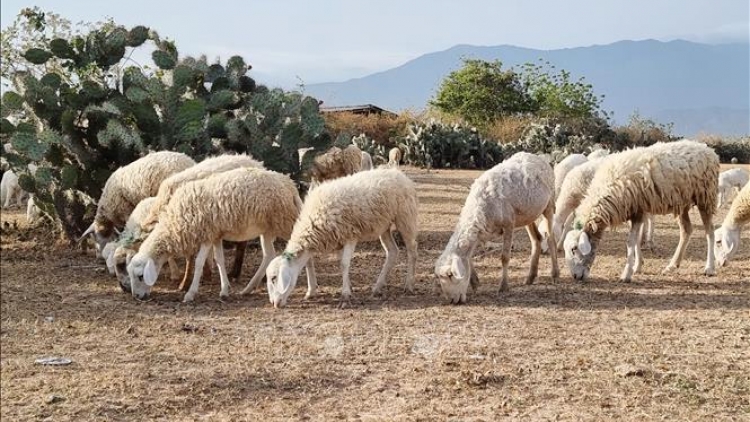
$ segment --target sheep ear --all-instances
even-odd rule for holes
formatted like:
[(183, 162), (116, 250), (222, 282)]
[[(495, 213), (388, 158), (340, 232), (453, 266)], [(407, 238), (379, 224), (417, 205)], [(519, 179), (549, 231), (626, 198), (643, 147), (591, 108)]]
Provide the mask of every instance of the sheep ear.
[(158, 271), (155, 263), (153, 259), (148, 259), (144, 268), (143, 279), (144, 283), (149, 286), (153, 286), (158, 278)]
[(79, 243), (88, 235), (94, 232), (95, 228), (95, 223), (92, 223), (81, 236), (78, 241)]
[(578, 243), (578, 250), (582, 255), (586, 255), (590, 254), (592, 249), (591, 246), (588, 235), (584, 232), (583, 231), (580, 235)]
[(466, 276), (466, 269), (460, 258), (458, 256), (454, 256), (452, 262), (451, 266), (451, 270), (454, 276), (459, 279), (464, 279)]

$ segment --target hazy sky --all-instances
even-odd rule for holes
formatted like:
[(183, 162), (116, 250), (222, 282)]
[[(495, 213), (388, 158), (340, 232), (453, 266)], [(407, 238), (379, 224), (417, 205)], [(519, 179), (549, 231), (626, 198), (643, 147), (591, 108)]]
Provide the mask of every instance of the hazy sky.
[(457, 44), (490, 45), (508, 44), (539, 49), (551, 49), (609, 43), (624, 39), (649, 39), (669, 40), (679, 38), (705, 42), (749, 42), (750, 1), (746, 0), (545, 0), (379, 0), (373, 1), (343, 0), (218, 0), (214, 1), (174, 0), (1, 0), (1, 19), (3, 28), (10, 24), (21, 9), (33, 5), (58, 13), (73, 21), (98, 21), (108, 16), (127, 27), (142, 24), (154, 28), (163, 36), (175, 40), (182, 55), (206, 54), (211, 59), (239, 54), (252, 64), (260, 82), (289, 87), (299, 78), (305, 83), (340, 81), (395, 67), (422, 54), (446, 49)]

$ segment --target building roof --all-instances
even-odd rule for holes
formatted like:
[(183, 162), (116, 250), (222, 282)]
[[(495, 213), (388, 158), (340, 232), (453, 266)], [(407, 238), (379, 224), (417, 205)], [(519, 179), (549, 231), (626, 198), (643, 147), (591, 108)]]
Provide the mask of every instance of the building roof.
[(324, 113), (341, 112), (349, 112), (357, 114), (369, 114), (373, 113), (380, 114), (387, 114), (391, 115), (396, 116), (397, 114), (379, 107), (372, 104), (364, 104), (362, 105), (334, 106), (321, 106), (320, 111)]

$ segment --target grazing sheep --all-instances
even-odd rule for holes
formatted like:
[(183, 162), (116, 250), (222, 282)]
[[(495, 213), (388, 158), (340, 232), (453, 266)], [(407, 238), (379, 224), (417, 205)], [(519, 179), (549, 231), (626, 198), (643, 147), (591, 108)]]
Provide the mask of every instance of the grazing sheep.
[[(474, 181), (452, 236), (435, 265), (435, 273), (439, 280), (443, 294), (452, 304), (466, 302), (466, 292), (470, 283), (476, 290), (476, 284), (471, 282), (474, 272), (472, 257), (478, 244), (502, 235), (503, 247), (501, 256), (502, 272), (500, 291), (508, 290), (508, 268), (514, 228), (525, 226), (531, 241), (531, 263), (526, 283), (531, 285), (537, 276), (541, 237), (535, 222), (540, 215), (544, 215), (551, 240), (554, 244), (554, 234), (551, 229), (551, 222), (554, 211), (554, 173), (548, 162), (543, 158), (530, 153), (520, 152), (484, 173)], [(552, 265), (551, 278), (556, 281), (559, 276), (556, 249), (551, 247), (550, 254)]]
[[(562, 250), (563, 241), (568, 232), (572, 228), (573, 212), (581, 203), (597, 170), (603, 162), (602, 158), (590, 160), (572, 169), (567, 175), (556, 198), (555, 212), (552, 227), (557, 243), (557, 250)], [(643, 243), (648, 248), (652, 248), (653, 238), (653, 216), (648, 214), (644, 228)], [(548, 253), (548, 233), (543, 225), (540, 229), (542, 236), (542, 253)]]
[(389, 152), (389, 157), (388, 166), (398, 168), (402, 159), (402, 154), (403, 156), (401, 149), (397, 147), (393, 147)]
[(372, 158), (370, 154), (362, 150), (361, 167), (360, 171), (372, 170), (373, 166)]
[(557, 197), (564, 181), (568, 173), (575, 167), (588, 161), (588, 158), (582, 154), (571, 154), (554, 166), (554, 177), (555, 197)]
[(586, 280), (596, 255), (599, 243), (606, 228), (628, 221), (632, 224), (627, 244), (627, 262), (620, 279), (629, 283), (633, 274), (641, 269), (642, 261), (640, 246), (641, 228), (645, 214), (658, 215), (672, 213), (679, 216), (680, 240), (675, 252), (665, 272), (680, 266), (692, 229), (688, 212), (693, 205), (697, 206), (706, 231), (707, 247), (706, 275), (715, 275), (713, 247), (714, 233), (711, 228), (713, 215), (716, 205), (719, 165), (718, 155), (705, 144), (687, 140), (668, 143), (659, 143), (646, 148), (639, 148), (619, 153), (616, 159), (606, 160), (595, 174), (586, 196), (576, 211), (575, 230), (570, 231), (565, 239), (564, 248), (567, 262), (574, 279)]
[(738, 191), (749, 182), (750, 176), (747, 170), (740, 168), (735, 168), (724, 171), (719, 174), (718, 191), (718, 207), (724, 206), (724, 203), (730, 202), (730, 196), (736, 187)]
[(415, 184), (398, 169), (375, 169), (321, 184), (308, 194), (284, 253), (272, 261), (266, 272), (270, 302), (276, 307), (283, 307), (296, 284), (299, 272), (313, 254), (341, 251), (341, 264), (343, 281), (341, 306), (348, 304), (351, 297), (351, 284), (349, 276), (350, 262), (358, 242), (379, 239), (386, 252), (386, 260), (373, 289), (373, 295), (381, 294), (388, 274), (398, 259), (398, 248), (392, 236), (391, 225), (401, 234), (407, 249), (407, 264), (406, 289), (412, 293), (417, 253), (417, 222), (418, 208)]
[(185, 154), (167, 151), (151, 153), (115, 171), (106, 182), (99, 200), (96, 214), (93, 224), (81, 235), (81, 240), (89, 234), (93, 233), (97, 246), (97, 251), (101, 251), (105, 244), (114, 239), (116, 235), (116, 229), (122, 228), (135, 207), (141, 200), (156, 195), (162, 181), (173, 174), (177, 173), (195, 164), (193, 160)]
[[(269, 262), (275, 255), (273, 243), (277, 236), (288, 240), (301, 206), (301, 201), (295, 186), (289, 177), (276, 172), (255, 168), (239, 168), (184, 184), (174, 192), (172, 198), (160, 215), (159, 221), (133, 257), (127, 267), (133, 296), (142, 299), (148, 296), (163, 264), (169, 257), (192, 256), (197, 253), (192, 283), (184, 298), (185, 302), (193, 301), (197, 292), (204, 263), (212, 247), (221, 280), (221, 297), (227, 297), (229, 292), (229, 282), (225, 267), (222, 240), (235, 241), (246, 241), (260, 236), (263, 253), (263, 259), (258, 270), (242, 293), (249, 293), (261, 279)], [(308, 270), (308, 296), (314, 295), (317, 286), (311, 261)]]
[(325, 153), (315, 157), (310, 167), (309, 172), (311, 183), (311, 187), (315, 187), (324, 181), (338, 178), (353, 174), (360, 171), (362, 164), (362, 151), (355, 145), (350, 145), (343, 149), (336, 147), (332, 147)]
[(730, 209), (720, 228), (716, 230), (715, 237), (715, 250), (717, 262), (719, 266), (725, 266), (728, 261), (735, 255), (739, 248), (740, 242), (740, 232), (743, 226), (750, 221), (750, 183), (747, 183), (742, 189), (731, 204)]

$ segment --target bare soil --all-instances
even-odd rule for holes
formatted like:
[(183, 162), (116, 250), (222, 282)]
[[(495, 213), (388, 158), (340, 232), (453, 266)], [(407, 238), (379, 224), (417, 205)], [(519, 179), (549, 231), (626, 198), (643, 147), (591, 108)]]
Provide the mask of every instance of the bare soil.
[[(286, 310), (273, 310), (263, 287), (247, 298), (236, 295), (220, 302), (217, 276), (203, 283), (195, 304), (183, 304), (174, 284), (165, 278), (158, 282), (150, 302), (138, 302), (124, 293), (91, 254), (59, 244), (42, 229), (27, 228), (21, 210), (3, 212), (1, 241), (0, 416), (3, 421), (38, 420), (68, 421), (193, 420), (486, 420), (750, 420), (750, 230), (745, 230), (740, 254), (715, 277), (702, 276), (707, 242), (697, 214), (692, 215), (694, 231), (683, 266), (672, 274), (661, 275), (678, 241), (677, 225), (671, 216), (657, 217), (654, 251), (647, 251), (644, 271), (629, 284), (616, 282), (625, 260), (625, 226), (606, 234), (589, 283), (573, 282), (561, 258), (562, 281), (551, 283), (549, 257), (542, 256), (538, 282), (524, 285), (530, 246), (524, 229), (515, 232), (510, 291), (499, 295), (500, 253), (486, 246), (475, 260), (482, 285), (465, 306), (448, 306), (435, 290), (433, 264), (449, 238), (472, 181), (480, 172), (406, 170), (419, 186), (421, 231), (416, 295), (404, 294), (405, 252), (390, 279), (385, 299), (370, 298), (370, 289), (385, 258), (379, 243), (360, 244), (351, 268), (355, 298), (351, 309), (337, 309), (341, 280), (335, 256), (318, 260), (320, 294), (308, 302), (303, 299), (305, 281), (301, 278)], [(242, 276), (246, 283), (260, 260), (260, 250), (249, 247)], [(58, 367), (35, 364), (35, 359), (53, 356), (70, 358), (73, 364)], [(727, 210), (725, 206), (714, 219), (719, 225)]]

